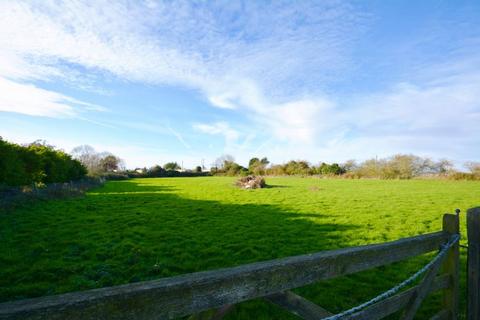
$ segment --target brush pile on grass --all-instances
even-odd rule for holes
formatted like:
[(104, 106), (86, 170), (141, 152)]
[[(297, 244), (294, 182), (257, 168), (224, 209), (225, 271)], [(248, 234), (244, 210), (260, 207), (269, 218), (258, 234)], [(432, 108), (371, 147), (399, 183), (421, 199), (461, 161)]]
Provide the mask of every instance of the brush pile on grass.
[(265, 181), (263, 177), (254, 176), (250, 175), (251, 176), (242, 177), (237, 180), (236, 185), (241, 188), (246, 189), (254, 189), (267, 187)]

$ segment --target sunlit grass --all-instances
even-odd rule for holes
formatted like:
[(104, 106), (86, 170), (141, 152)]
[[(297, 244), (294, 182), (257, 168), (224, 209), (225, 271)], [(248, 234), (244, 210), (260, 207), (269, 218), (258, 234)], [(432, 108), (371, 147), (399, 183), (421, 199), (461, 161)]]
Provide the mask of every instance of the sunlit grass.
[[(368, 180), (335, 180), (311, 178), (266, 178), (270, 188), (255, 190), (241, 190), (233, 186), (234, 178), (206, 177), (202, 178), (178, 178), (144, 179), (110, 182), (103, 187), (90, 192), (86, 197), (37, 203), (0, 216), (0, 297), (1, 301), (114, 285), (236, 265), (275, 258), (390, 240), (440, 230), (442, 214), (460, 207), (464, 213), (467, 208), (480, 204), (480, 182), (418, 180), (402, 181)], [(298, 292), (333, 311), (338, 311), (362, 302), (401, 281), (421, 266), (425, 259), (416, 260), (302, 288)], [(282, 318), (289, 317), (277, 308), (262, 302), (249, 302), (242, 305), (231, 314), (231, 319)], [(438, 309), (433, 300), (423, 309), (423, 315)]]

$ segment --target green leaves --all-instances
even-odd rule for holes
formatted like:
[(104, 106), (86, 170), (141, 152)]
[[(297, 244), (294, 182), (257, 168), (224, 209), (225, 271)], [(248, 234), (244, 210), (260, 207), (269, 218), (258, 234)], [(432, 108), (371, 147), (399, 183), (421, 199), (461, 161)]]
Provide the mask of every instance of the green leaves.
[(62, 151), (54, 149), (54, 147), (42, 143), (36, 142), (26, 146), (22, 146), (0, 139), (0, 184), (4, 184), (8, 186), (20, 186), (35, 183), (43, 183), (66, 182), (79, 179), (86, 175), (86, 169), (79, 161), (75, 160), (69, 155)]

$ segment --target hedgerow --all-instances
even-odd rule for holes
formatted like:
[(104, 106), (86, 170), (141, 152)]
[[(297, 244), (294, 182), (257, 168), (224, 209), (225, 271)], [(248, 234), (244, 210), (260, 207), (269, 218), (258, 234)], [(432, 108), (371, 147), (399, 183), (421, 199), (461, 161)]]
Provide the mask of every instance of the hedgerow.
[(74, 159), (68, 154), (44, 143), (38, 142), (23, 146), (5, 141), (0, 136), (0, 185), (9, 186), (19, 186), (37, 183), (51, 183), (66, 182), (80, 179), (86, 175), (87, 171), (85, 167), (78, 161)]

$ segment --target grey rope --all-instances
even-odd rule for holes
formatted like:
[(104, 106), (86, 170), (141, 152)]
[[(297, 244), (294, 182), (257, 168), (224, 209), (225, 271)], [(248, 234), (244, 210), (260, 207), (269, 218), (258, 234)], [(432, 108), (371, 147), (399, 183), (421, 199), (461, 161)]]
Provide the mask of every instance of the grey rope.
[(347, 310), (335, 315), (322, 319), (325, 320), (336, 320), (341, 319), (345, 317), (360, 311), (378, 302), (396, 294), (402, 289), (407, 286), (414, 282), (418, 277), (424, 273), (438, 261), (444, 257), (447, 252), (460, 238), (460, 234), (454, 234), (447, 243), (442, 245), (439, 252), (432, 260), (410, 277), (401, 283), (368, 301), (357, 306)]

